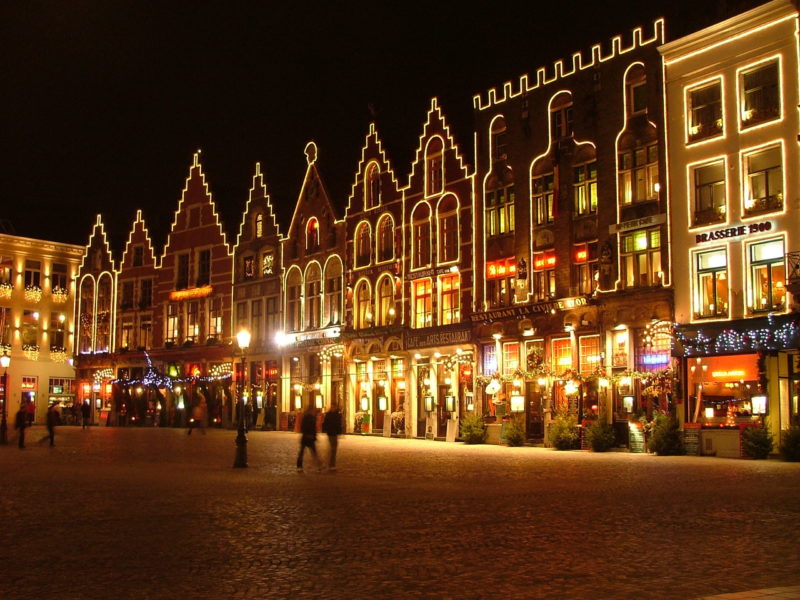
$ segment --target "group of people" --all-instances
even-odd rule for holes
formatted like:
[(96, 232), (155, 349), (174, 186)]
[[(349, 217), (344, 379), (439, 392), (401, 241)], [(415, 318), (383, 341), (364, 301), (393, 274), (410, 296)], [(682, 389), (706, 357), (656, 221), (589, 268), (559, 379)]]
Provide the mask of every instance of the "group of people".
[[(23, 399), (15, 416), (14, 426), (18, 433), (17, 438), (19, 449), (25, 449), (25, 430), (33, 424), (33, 419), (32, 417), (35, 413), (35, 404), (27, 399)], [(49, 405), (46, 417), (46, 425), (48, 433), (44, 437), (39, 440), (40, 445), (49, 439), (50, 447), (55, 446), (55, 427), (61, 424), (61, 417), (59, 411), (59, 405), (54, 402)], [(81, 404), (82, 427), (85, 430), (90, 423), (91, 415), (91, 408), (88, 401)]]
[[(316, 450), (317, 430), (317, 409), (313, 406), (309, 405), (303, 414), (300, 426), (301, 439), (299, 452), (296, 465), (298, 472), (303, 472), (303, 461), (305, 450), (309, 449), (319, 471), (323, 470), (323, 465)], [(328, 466), (329, 471), (336, 471), (336, 457), (338, 446), (338, 436), (342, 434), (342, 417), (337, 405), (333, 402), (330, 408), (325, 414), (322, 424), (322, 431), (327, 435), (330, 448)]]

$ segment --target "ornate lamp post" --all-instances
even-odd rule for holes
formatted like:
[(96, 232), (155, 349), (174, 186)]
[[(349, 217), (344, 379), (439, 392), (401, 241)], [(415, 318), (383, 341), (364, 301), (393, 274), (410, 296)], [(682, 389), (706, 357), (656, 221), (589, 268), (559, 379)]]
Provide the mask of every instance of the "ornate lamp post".
[(8, 379), (7, 372), (11, 359), (8, 354), (4, 353), (0, 358), (0, 366), (2, 366), (4, 370), (3, 377), (3, 400), (2, 415), (0, 423), (0, 444), (7, 445), (7, 402), (9, 394), (8, 393)]
[(237, 343), (241, 352), (241, 359), (242, 371), (241, 386), (239, 391), (238, 414), (238, 430), (236, 440), (236, 453), (233, 468), (245, 468), (248, 466), (247, 461), (247, 441), (245, 419), (245, 403), (244, 401), (246, 377), (246, 351), (249, 346), (251, 338), (250, 332), (245, 329), (241, 329), (237, 335)]

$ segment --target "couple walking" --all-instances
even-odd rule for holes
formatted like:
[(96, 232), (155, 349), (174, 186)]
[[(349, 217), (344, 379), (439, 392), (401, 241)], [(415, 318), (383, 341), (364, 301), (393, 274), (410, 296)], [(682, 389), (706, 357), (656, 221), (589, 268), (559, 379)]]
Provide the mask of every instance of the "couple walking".
[[(296, 465), (298, 471), (303, 471), (303, 459), (306, 447), (310, 451), (320, 471), (323, 467), (316, 450), (316, 421), (317, 409), (309, 404), (303, 415), (300, 428), (301, 436), (299, 452)], [(322, 425), (322, 431), (327, 434), (330, 447), (329, 462), (328, 467), (330, 471), (336, 471), (336, 455), (338, 447), (338, 437), (342, 432), (342, 424), (341, 415), (336, 404), (332, 403), (330, 408), (325, 414)]]

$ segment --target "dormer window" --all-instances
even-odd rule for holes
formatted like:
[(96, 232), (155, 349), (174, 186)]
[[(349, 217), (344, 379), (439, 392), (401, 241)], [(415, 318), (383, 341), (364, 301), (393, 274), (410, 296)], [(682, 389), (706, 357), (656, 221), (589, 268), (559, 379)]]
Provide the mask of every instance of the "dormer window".
[(376, 207), (380, 205), (380, 172), (377, 164), (373, 162), (368, 166), (365, 179), (365, 211)]
[(441, 138), (435, 137), (430, 140), (425, 155), (426, 181), (426, 188), (425, 186), (426, 195), (434, 195), (442, 192), (443, 186), (443, 165), (442, 161), (443, 155), (443, 144)]
[(318, 251), (320, 246), (319, 221), (315, 218), (311, 218), (308, 222), (306, 228), (306, 250), (310, 253)]

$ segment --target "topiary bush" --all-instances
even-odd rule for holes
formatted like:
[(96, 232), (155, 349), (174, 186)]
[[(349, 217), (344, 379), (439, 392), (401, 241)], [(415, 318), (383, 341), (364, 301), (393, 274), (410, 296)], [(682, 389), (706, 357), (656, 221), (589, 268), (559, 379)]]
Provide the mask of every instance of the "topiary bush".
[(522, 417), (515, 415), (507, 424), (505, 430), (505, 438), (507, 445), (516, 447), (523, 445), (525, 440), (525, 429)]
[(574, 449), (579, 436), (577, 429), (577, 418), (573, 415), (558, 414), (550, 426), (548, 432), (548, 437), (550, 444), (558, 450), (567, 450)]
[(486, 427), (481, 416), (475, 413), (468, 413), (460, 420), (461, 432), (461, 437), (466, 444), (480, 444), (485, 442), (487, 431)]
[(782, 458), (787, 461), (794, 462), (800, 462), (800, 427), (795, 426), (783, 432), (781, 438), (781, 443), (779, 448)]
[(685, 450), (682, 431), (676, 418), (661, 414), (656, 416), (653, 422), (649, 439), (648, 440), (648, 449), (658, 455), (664, 456), (671, 455), (681, 455), (685, 454)]
[(745, 456), (754, 459), (766, 459), (772, 451), (774, 446), (772, 437), (768, 427), (764, 425), (765, 426), (747, 427), (742, 432), (742, 449)]
[(595, 421), (592, 425), (588, 426), (585, 431), (586, 439), (593, 452), (605, 452), (614, 446), (616, 441), (615, 433), (612, 425), (603, 421)]

